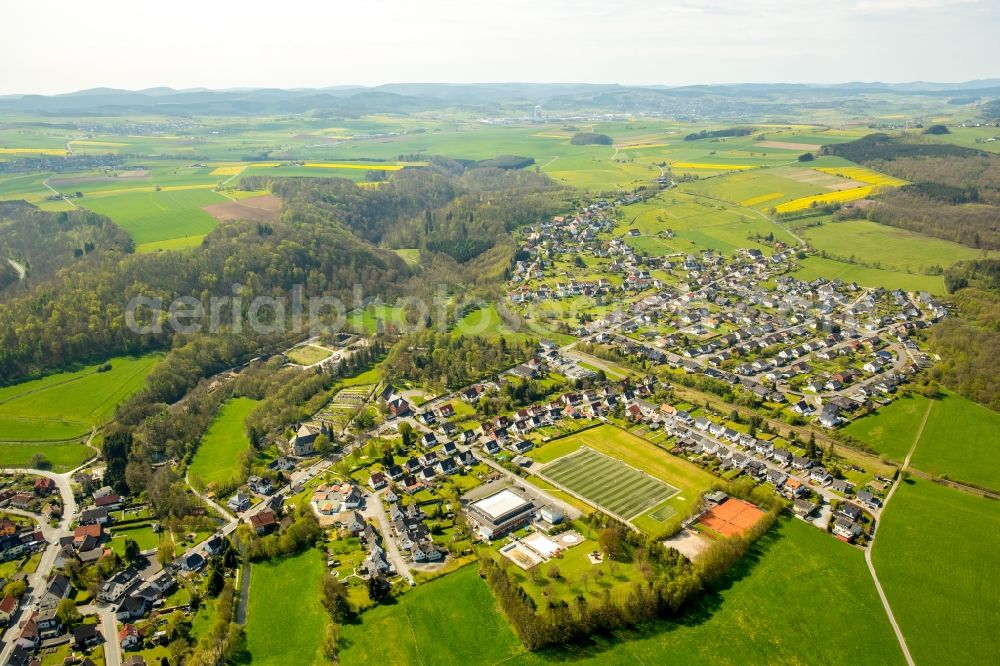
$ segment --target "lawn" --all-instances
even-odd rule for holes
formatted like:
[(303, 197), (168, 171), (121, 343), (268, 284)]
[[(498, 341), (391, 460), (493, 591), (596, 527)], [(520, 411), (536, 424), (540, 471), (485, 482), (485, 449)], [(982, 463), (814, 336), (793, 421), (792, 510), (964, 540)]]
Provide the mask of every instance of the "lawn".
[(69, 471), (78, 467), (89, 458), (96, 455), (94, 450), (80, 442), (69, 442), (67, 443), (0, 443), (0, 460), (5, 467), (29, 467), (31, 459), (36, 453), (42, 454), (51, 463), (51, 471), (59, 473)]
[(844, 428), (843, 432), (871, 446), (879, 454), (885, 454), (897, 461), (902, 462), (914, 441), (920, 424), (930, 403), (929, 399), (918, 394), (911, 394), (893, 401), (890, 405), (879, 408), (877, 412), (854, 421)]
[(203, 437), (188, 471), (192, 482), (206, 485), (229, 483), (235, 478), (241, 454), (251, 446), (245, 431), (246, 418), (258, 402), (248, 398), (234, 398), (224, 404)]
[(595, 505), (627, 520), (664, 501), (679, 491), (673, 487), (617, 460), (587, 448), (563, 457), (545, 466), (544, 470), (536, 473), (556, 483)]
[(926, 425), (911, 462), (912, 466), (925, 472), (1000, 490), (1000, 414), (949, 391), (944, 391), (942, 399), (934, 402)]
[(502, 614), (498, 610), (491, 589), (479, 578), (477, 568), (473, 564), (409, 591), (394, 603), (380, 606), (364, 612), (359, 623), (344, 625), (341, 664), (399, 664), (432, 666), (500, 663), (524, 651)]
[(136, 541), (142, 551), (150, 550), (157, 548), (160, 542), (160, 537), (154, 532), (150, 524), (144, 523), (145, 524), (132, 525), (112, 530), (110, 546), (115, 553), (124, 557), (125, 547), (125, 540), (130, 539)]
[(72, 371), (58, 373), (0, 388), (0, 440), (12, 442), (28, 441), (43, 442), (65, 441), (84, 437), (96, 426), (103, 425), (112, 415), (117, 405), (127, 397), (142, 387), (146, 377), (160, 359), (159, 354), (137, 357), (117, 357), (109, 360), (110, 370), (98, 372), (100, 365), (91, 365)]
[[(181, 185), (179, 189), (164, 188), (160, 191), (115, 191), (87, 196), (80, 202), (84, 207), (94, 212), (105, 215), (128, 232), (135, 242), (144, 252), (159, 249), (158, 242), (188, 239), (195, 244), (216, 226), (218, 221), (202, 208), (212, 204), (227, 202), (226, 198), (212, 190), (213, 185)], [(167, 246), (173, 248), (174, 244)]]
[(915, 480), (901, 485), (883, 514), (882, 523), (875, 540), (872, 556), (877, 571), (916, 664), (985, 663), (1000, 652), (1000, 587), (996, 583), (997, 560), (995, 535), (1000, 531), (1000, 505), (996, 502), (922, 480)]
[(291, 557), (272, 562), (255, 563), (252, 567), (247, 622), (247, 649), (255, 666), (283, 666), (287, 664), (324, 664), (320, 649), (327, 617), (320, 601), (320, 581), (324, 571), (324, 564), (319, 551), (312, 549)]
[[(615, 426), (601, 425), (548, 443), (529, 452), (528, 456), (539, 462), (547, 463), (574, 452), (584, 446), (621, 461), (681, 491), (662, 504), (651, 507), (631, 521), (644, 531), (654, 534), (670, 531), (680, 520), (687, 516), (698, 501), (700, 493), (710, 488), (718, 479), (692, 464), (672, 455), (650, 443)], [(667, 505), (672, 506), (675, 512), (657, 511)], [(662, 521), (650, 517), (651, 512), (667, 518)]]
[(331, 356), (332, 352), (327, 349), (313, 345), (303, 345), (292, 348), (285, 354), (291, 362), (299, 365), (308, 366), (319, 362)]

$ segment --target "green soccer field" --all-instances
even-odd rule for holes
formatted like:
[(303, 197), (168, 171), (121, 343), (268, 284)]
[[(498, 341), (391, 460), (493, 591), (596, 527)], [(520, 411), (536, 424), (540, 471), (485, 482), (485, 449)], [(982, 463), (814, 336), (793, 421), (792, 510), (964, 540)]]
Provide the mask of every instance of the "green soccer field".
[(584, 448), (579, 452), (559, 459), (547, 465), (540, 475), (562, 486), (586, 500), (617, 515), (629, 519), (679, 493), (678, 489), (614, 459), (588, 448)]

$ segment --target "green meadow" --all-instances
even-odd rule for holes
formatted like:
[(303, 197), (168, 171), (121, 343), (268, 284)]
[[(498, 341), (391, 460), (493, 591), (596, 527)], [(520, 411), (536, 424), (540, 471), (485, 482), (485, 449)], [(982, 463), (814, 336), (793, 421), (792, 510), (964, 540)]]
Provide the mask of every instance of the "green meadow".
[(240, 463), (240, 457), (251, 445), (245, 430), (246, 418), (258, 402), (248, 398), (233, 398), (224, 404), (203, 437), (188, 470), (189, 476), (193, 483), (200, 483), (207, 487), (213, 484), (228, 484), (235, 479)]
[(102, 425), (110, 418), (119, 403), (140, 388), (161, 356), (153, 354), (139, 357), (118, 357), (109, 360), (110, 370), (99, 372), (99, 365), (93, 365), (69, 372), (58, 373), (0, 388), (0, 440), (13, 442), (30, 441), (42, 442), (70, 440), (85, 437), (94, 427)]
[(359, 622), (344, 625), (341, 658), (343, 664), (399, 664), (435, 666), (477, 664), (499, 664), (525, 651), (498, 609), (490, 588), (479, 578), (477, 566), (471, 565), (409, 591), (395, 603), (376, 607), (363, 613)]
[(324, 573), (324, 563), (318, 550), (311, 549), (294, 556), (271, 562), (262, 562), (252, 564), (249, 603), (247, 613), (247, 648), (252, 664), (259, 666), (273, 666), (321, 664), (327, 663), (321, 653), (321, 644), (327, 619), (320, 600), (320, 581)]
[(78, 467), (88, 459), (96, 455), (95, 451), (80, 441), (74, 442), (50, 443), (0, 443), (0, 467), (26, 468), (31, 466), (31, 459), (36, 454), (42, 454), (49, 463), (53, 472), (60, 473), (69, 471)]
[(846, 434), (872, 446), (877, 453), (887, 455), (894, 460), (902, 462), (914, 442), (917, 432), (931, 401), (922, 395), (911, 393), (896, 400), (886, 406), (880, 407), (877, 412), (853, 421), (841, 430)]
[[(655, 256), (695, 252), (707, 249), (730, 253), (742, 248), (755, 247), (766, 249), (768, 245), (752, 239), (751, 236), (764, 237), (771, 233), (776, 240), (791, 244), (795, 243), (795, 238), (782, 227), (772, 222), (762, 213), (735, 205), (668, 190), (652, 200), (626, 208), (626, 217), (618, 232), (623, 235), (630, 229), (638, 229), (640, 236), (625, 236), (625, 242), (638, 251)], [(672, 237), (666, 239), (667, 231), (674, 233)]]
[(916, 664), (948, 664), (983, 663), (983, 655), (1000, 654), (1000, 587), (996, 583), (997, 558), (994, 537), (1000, 530), (1000, 503), (920, 479), (903, 482), (884, 512), (872, 552), (873, 563)]
[(929, 418), (911, 462), (912, 466), (922, 471), (936, 475), (945, 475), (952, 479), (1000, 490), (1000, 414), (945, 389), (942, 399), (934, 401)]
[(169, 249), (175, 248), (180, 238), (191, 245), (199, 244), (201, 239), (216, 226), (217, 222), (210, 214), (201, 209), (205, 206), (228, 201), (225, 197), (209, 189), (184, 189), (180, 190), (145, 191), (87, 197), (80, 204), (97, 213), (106, 215), (130, 234), (141, 251), (154, 251), (161, 248), (158, 243), (170, 242)]
[(982, 258), (983, 252), (960, 244), (934, 238), (921, 234), (864, 220), (849, 220), (840, 222), (829, 222), (797, 232), (815, 248), (841, 258), (855, 257), (859, 261), (872, 265), (877, 264), (882, 268), (913, 273), (925, 273), (933, 266), (946, 267), (956, 262)]
[(868, 287), (883, 287), (887, 289), (902, 289), (906, 291), (926, 291), (933, 294), (943, 295), (945, 291), (943, 277), (910, 273), (894, 270), (876, 268), (815, 256), (809, 256), (799, 262), (799, 268), (790, 275), (805, 281), (809, 281), (819, 278), (838, 279)]

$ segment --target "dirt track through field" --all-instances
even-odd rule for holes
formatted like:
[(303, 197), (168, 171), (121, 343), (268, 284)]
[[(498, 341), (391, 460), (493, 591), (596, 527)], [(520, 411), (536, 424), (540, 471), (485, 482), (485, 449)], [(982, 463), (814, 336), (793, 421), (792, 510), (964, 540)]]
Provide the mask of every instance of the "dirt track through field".
[(889, 620), (892, 626), (904, 656), (909, 666), (914, 666), (914, 662), (910, 653), (904, 636), (896, 621), (887, 597), (879, 580), (872, 559), (872, 555), (876, 533), (890, 501), (899, 485), (903, 480), (904, 473), (908, 468), (913, 455), (920, 440), (935, 401), (930, 401), (919, 427), (915, 435), (914, 440), (900, 469), (897, 481), (893, 485), (885, 499), (878, 520), (873, 529), (868, 546), (865, 550), (865, 560), (870, 573)]

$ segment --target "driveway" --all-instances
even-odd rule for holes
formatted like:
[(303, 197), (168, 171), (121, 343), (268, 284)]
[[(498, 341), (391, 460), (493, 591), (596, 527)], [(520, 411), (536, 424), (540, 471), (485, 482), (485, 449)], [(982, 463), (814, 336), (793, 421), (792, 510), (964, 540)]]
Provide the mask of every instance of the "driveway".
[(391, 525), (381, 501), (381, 492), (366, 495), (366, 503), (362, 515), (366, 518), (374, 518), (378, 524), (382, 536), (383, 546), (390, 562), (399, 574), (408, 579), (413, 578), (410, 569), (403, 557), (392, 535)]

